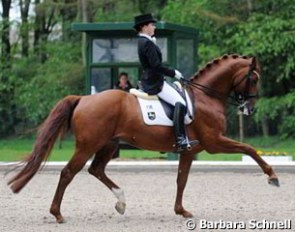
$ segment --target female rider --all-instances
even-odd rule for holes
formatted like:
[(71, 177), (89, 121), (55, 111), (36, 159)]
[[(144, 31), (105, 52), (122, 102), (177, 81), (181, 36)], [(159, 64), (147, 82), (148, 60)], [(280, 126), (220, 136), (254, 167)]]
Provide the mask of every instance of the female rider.
[(174, 129), (178, 151), (184, 150), (192, 145), (197, 143), (197, 141), (188, 141), (185, 130), (184, 119), (186, 112), (186, 104), (184, 100), (174, 88), (165, 81), (164, 76), (174, 77), (180, 81), (184, 76), (177, 70), (171, 69), (163, 66), (162, 61), (162, 54), (160, 48), (156, 44), (154, 34), (156, 26), (155, 25), (156, 21), (151, 14), (145, 14), (134, 17), (134, 28), (138, 33), (138, 54), (140, 62), (143, 68), (143, 74), (141, 81), (143, 91), (151, 95), (156, 95), (171, 105), (175, 106), (173, 117)]

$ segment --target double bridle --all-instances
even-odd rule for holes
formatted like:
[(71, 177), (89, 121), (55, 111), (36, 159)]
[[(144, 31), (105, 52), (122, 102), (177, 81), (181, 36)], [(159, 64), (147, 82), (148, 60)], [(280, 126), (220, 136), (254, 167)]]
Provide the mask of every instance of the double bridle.
[[(227, 99), (228, 97), (234, 101), (227, 101), (229, 104), (234, 105), (239, 107), (237, 108), (243, 108), (247, 103), (250, 98), (255, 98), (258, 96), (256, 92), (255, 94), (250, 93), (250, 87), (252, 80), (252, 76), (254, 73), (257, 77), (259, 81), (260, 77), (260, 75), (259, 74), (251, 64), (248, 72), (239, 82), (235, 84), (231, 87), (230, 92), (234, 90), (234, 96), (227, 96), (226, 94), (218, 92), (218, 91), (214, 89), (207, 86), (192, 82), (191, 80), (183, 79), (184, 84), (198, 89), (209, 95), (213, 96), (220, 99)], [(241, 92), (236, 91), (236, 89), (243, 81), (246, 81), (245, 87), (243, 91)]]
[[(237, 83), (231, 87), (231, 92), (233, 89), (234, 93), (234, 98), (237, 103), (239, 106), (243, 106), (246, 104), (247, 100), (251, 98), (255, 98), (258, 96), (256, 92), (255, 94), (250, 93), (250, 87), (252, 79), (251, 80), (252, 74), (255, 74), (257, 76), (258, 80), (260, 79), (260, 75), (259, 74), (255, 69), (255, 68), (250, 67), (250, 68), (247, 74)], [(245, 79), (246, 81), (246, 82), (244, 90), (242, 92), (238, 92), (236, 91), (236, 87), (240, 85)]]

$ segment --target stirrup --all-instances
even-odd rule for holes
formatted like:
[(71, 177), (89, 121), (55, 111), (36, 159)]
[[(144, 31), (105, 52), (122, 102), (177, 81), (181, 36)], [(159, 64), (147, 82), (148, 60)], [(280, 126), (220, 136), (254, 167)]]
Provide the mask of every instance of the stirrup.
[(187, 148), (185, 149), (190, 150), (191, 150), (193, 146), (197, 145), (198, 143), (199, 145), (199, 141), (197, 140), (193, 140), (189, 141), (187, 138)]
[(190, 142), (187, 136), (185, 140), (184, 138), (181, 142), (177, 141), (177, 144), (173, 146), (176, 147), (176, 150), (178, 153), (186, 150), (191, 150), (193, 146), (197, 145), (198, 143), (199, 145), (199, 141), (197, 140), (191, 140)]

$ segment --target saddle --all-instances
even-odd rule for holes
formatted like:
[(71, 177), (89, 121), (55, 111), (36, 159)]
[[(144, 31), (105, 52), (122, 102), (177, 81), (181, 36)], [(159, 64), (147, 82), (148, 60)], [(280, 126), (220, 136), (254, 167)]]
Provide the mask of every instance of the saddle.
[[(129, 92), (137, 97), (139, 103), (143, 118), (144, 124), (150, 125), (173, 126), (173, 118), (174, 106), (173, 106), (161, 99), (156, 95), (149, 95), (141, 90), (139, 89), (132, 88)], [(183, 97), (187, 104), (187, 113), (185, 117), (185, 125), (189, 124), (193, 121), (194, 117), (194, 110), (192, 102), (186, 90), (184, 90), (179, 82), (174, 82), (174, 87), (179, 93)]]

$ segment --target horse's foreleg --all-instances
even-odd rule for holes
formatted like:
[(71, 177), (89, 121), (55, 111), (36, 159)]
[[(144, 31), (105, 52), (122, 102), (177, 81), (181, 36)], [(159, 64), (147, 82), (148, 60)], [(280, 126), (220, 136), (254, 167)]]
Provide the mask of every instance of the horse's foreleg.
[(123, 190), (119, 187), (110, 179), (109, 179), (105, 173), (105, 168), (107, 164), (113, 156), (116, 151), (118, 147), (118, 142), (117, 140), (115, 141), (111, 141), (102, 148), (102, 149), (97, 152), (91, 165), (88, 170), (90, 174), (94, 176), (98, 179), (110, 189), (118, 200), (115, 207), (117, 211), (121, 214), (125, 214), (126, 203), (124, 194)]
[(261, 168), (265, 174), (269, 176), (268, 180), (269, 184), (276, 185), (274, 186), (279, 186), (279, 181), (277, 176), (270, 165), (263, 160), (257, 153), (255, 149), (251, 146), (247, 144), (241, 143), (223, 136), (220, 136), (218, 140), (211, 143), (206, 146), (205, 145), (206, 149), (209, 153), (241, 153), (246, 154), (252, 157), (257, 163)]
[(60, 212), (60, 208), (63, 196), (66, 189), (66, 188), (72, 180), (77, 173), (82, 169), (87, 161), (91, 156), (93, 154), (86, 154), (80, 151), (76, 150), (74, 155), (67, 165), (65, 166), (61, 172), (60, 178), (55, 194), (54, 198), (51, 205), (50, 212), (52, 214), (55, 216), (57, 222), (60, 223), (64, 222), (64, 219)]
[(189, 217), (193, 217), (192, 213), (188, 212), (190, 211), (185, 210), (182, 204), (183, 193), (187, 182), (188, 176), (191, 166), (192, 162), (194, 158), (194, 154), (182, 154), (181, 156), (180, 154), (180, 159), (179, 163), (177, 181), (177, 193), (174, 210), (176, 214), (181, 215), (184, 217), (188, 218)]

